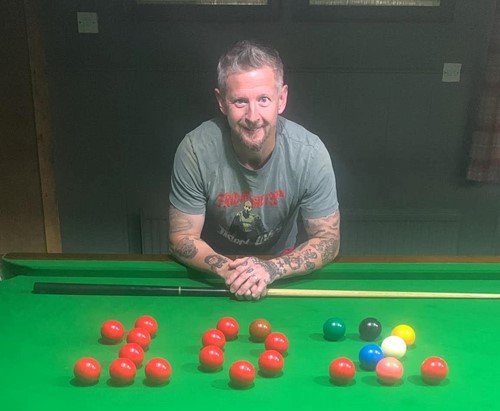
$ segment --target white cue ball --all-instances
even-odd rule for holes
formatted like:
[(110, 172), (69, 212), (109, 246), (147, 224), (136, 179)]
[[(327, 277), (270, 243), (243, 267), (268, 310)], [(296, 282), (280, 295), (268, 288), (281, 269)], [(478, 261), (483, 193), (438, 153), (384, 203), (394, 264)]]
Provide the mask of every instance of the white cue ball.
[(385, 357), (393, 357), (397, 359), (401, 359), (405, 355), (407, 347), (405, 341), (401, 337), (397, 336), (389, 336), (382, 341), (381, 348), (383, 352)]

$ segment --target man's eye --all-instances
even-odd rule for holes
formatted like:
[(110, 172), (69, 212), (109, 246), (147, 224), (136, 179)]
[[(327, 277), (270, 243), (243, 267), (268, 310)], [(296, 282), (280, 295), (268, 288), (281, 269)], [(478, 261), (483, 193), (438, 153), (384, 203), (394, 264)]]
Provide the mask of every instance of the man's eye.
[(270, 104), (271, 100), (269, 97), (261, 97), (259, 101), (262, 106), (266, 106)]
[(238, 108), (242, 108), (246, 105), (246, 101), (244, 100), (236, 100), (235, 102), (234, 100), (234, 105)]

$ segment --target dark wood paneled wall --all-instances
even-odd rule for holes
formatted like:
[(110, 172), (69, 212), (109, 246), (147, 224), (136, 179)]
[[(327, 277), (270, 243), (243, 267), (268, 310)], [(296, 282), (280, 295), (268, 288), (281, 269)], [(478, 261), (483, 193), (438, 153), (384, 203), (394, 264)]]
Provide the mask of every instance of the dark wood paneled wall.
[(0, 59), (0, 225), (0, 253), (19, 250), (32, 251), (47, 251), (39, 167), (37, 142), (32, 89), (28, 42), (23, 1), (5, 0), (0, 3), (0, 48), (2, 57)]

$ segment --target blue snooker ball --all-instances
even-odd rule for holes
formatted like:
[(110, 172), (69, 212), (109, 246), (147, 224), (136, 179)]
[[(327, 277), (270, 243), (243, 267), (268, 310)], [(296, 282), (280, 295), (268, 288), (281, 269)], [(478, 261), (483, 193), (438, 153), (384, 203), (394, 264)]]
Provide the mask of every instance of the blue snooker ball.
[(375, 344), (370, 344), (363, 346), (359, 353), (359, 360), (361, 368), (366, 370), (371, 371), (375, 370), (377, 364), (380, 360), (384, 358), (384, 355), (381, 347)]
[(344, 337), (346, 331), (346, 327), (344, 322), (341, 318), (332, 317), (325, 321), (323, 325), (323, 330), (324, 338), (331, 341), (338, 341)]

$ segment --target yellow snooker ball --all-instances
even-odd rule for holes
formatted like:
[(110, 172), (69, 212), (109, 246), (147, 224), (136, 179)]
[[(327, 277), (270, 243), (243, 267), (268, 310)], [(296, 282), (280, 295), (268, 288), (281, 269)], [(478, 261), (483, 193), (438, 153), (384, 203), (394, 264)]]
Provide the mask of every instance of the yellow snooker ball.
[(405, 341), (407, 347), (408, 347), (414, 344), (416, 337), (416, 335), (414, 329), (408, 325), (402, 324), (397, 326), (391, 331), (391, 335), (393, 336), (397, 336), (401, 338)]

